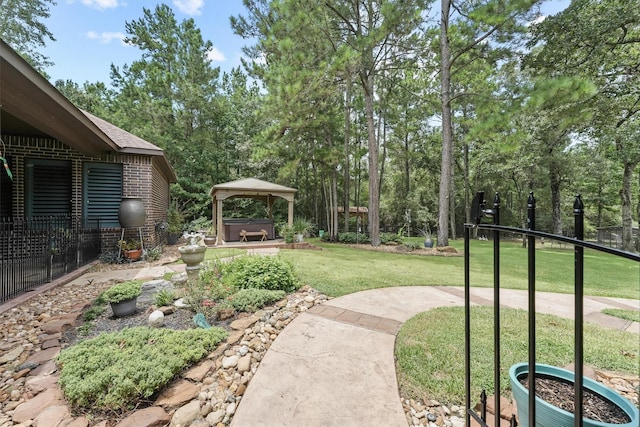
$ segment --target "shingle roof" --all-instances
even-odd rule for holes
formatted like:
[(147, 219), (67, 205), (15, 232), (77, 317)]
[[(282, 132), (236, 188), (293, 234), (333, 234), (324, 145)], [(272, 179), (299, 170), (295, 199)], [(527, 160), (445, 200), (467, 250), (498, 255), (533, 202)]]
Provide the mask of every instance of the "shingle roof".
[(86, 116), (116, 144), (121, 150), (121, 152), (130, 153), (154, 155), (159, 155), (163, 153), (163, 150), (155, 145), (120, 128), (83, 110), (79, 110)]

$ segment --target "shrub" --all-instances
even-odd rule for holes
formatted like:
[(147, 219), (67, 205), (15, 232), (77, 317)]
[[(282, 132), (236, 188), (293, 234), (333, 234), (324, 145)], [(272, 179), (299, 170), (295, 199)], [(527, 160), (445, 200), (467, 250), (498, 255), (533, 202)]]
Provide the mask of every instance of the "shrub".
[(249, 288), (275, 290), (282, 290), (288, 293), (295, 291), (299, 287), (299, 283), (294, 273), (293, 265), (277, 256), (247, 256), (234, 259), (229, 263), (223, 277), (225, 283), (237, 289), (245, 289)]
[(401, 244), (402, 242), (402, 235), (393, 233), (380, 233), (380, 238), (381, 244), (385, 244), (394, 243)]
[(173, 303), (175, 299), (175, 293), (166, 289), (163, 289), (156, 293), (154, 300), (156, 306), (165, 306), (169, 305)]
[(293, 227), (285, 223), (279, 227), (279, 233), (284, 239), (286, 243), (293, 243), (294, 239), (295, 231)]
[(115, 333), (103, 334), (94, 339), (84, 341), (61, 352), (57, 360), (60, 371), (59, 383), (68, 401), (76, 407), (91, 408), (102, 410), (120, 410), (133, 408), (140, 399), (148, 399), (173, 379), (175, 375), (210, 352), (226, 337), (227, 333), (219, 328), (182, 330), (156, 329), (144, 327), (126, 329)]
[(362, 244), (366, 244), (370, 243), (370, 239), (366, 234), (360, 233), (350, 232), (345, 233), (338, 233), (338, 241), (341, 243), (350, 244), (354, 244), (358, 243)]
[(230, 300), (235, 310), (249, 312), (255, 311), (272, 302), (277, 301), (285, 297), (285, 292), (281, 290), (251, 289), (242, 289), (232, 296)]
[(162, 247), (160, 246), (156, 246), (158, 247), (152, 248), (147, 250), (146, 255), (146, 260), (149, 261), (155, 261), (159, 260), (162, 254)]
[(102, 298), (107, 302), (112, 303), (117, 303), (131, 299), (140, 295), (141, 291), (141, 281), (127, 281), (125, 282), (119, 283), (109, 289), (102, 294)]

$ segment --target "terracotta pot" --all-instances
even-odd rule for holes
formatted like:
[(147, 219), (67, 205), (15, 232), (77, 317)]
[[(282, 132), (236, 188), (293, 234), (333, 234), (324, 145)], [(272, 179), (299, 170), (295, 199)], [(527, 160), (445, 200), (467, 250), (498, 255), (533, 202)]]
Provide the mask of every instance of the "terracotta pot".
[(118, 216), (119, 222), (122, 228), (136, 227), (140, 227), (144, 226), (146, 218), (146, 211), (142, 199), (131, 197), (123, 197), (119, 209)]
[(124, 257), (132, 261), (136, 261), (140, 259), (142, 254), (142, 249), (137, 249), (133, 250), (123, 250)]

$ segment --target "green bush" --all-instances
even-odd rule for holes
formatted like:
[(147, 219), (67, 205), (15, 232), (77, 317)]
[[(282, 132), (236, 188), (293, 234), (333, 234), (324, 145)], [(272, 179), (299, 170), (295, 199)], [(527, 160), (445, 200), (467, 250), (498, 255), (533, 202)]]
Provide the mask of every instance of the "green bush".
[(380, 241), (382, 245), (393, 243), (401, 244), (403, 240), (402, 236), (400, 234), (390, 233), (380, 233)]
[(350, 244), (354, 244), (358, 243), (362, 244), (366, 244), (370, 243), (370, 239), (366, 234), (360, 233), (350, 232), (345, 233), (338, 233), (338, 241), (341, 243)]
[(61, 352), (57, 359), (60, 370), (59, 383), (66, 397), (71, 404), (80, 408), (91, 408), (105, 411), (131, 409), (142, 399), (148, 399), (171, 381), (175, 375), (210, 352), (226, 337), (227, 333), (219, 328), (183, 330), (155, 329), (143, 327), (125, 329), (116, 333), (103, 334), (94, 339), (84, 341)]
[(214, 261), (210, 262), (205, 263), (199, 275), (199, 280), (205, 291), (206, 297), (215, 301), (224, 299), (236, 292), (238, 290), (224, 278), (229, 274), (230, 267), (230, 263)]
[(251, 312), (258, 310), (268, 304), (279, 300), (285, 297), (285, 292), (281, 290), (253, 289), (242, 289), (232, 296), (230, 298), (233, 308), (238, 311)]
[(284, 291), (288, 293), (295, 291), (299, 286), (299, 281), (295, 275), (293, 265), (278, 256), (246, 256), (235, 259), (229, 263), (223, 276), (224, 283), (236, 289), (243, 289), (252, 288), (257, 289), (280, 290)]
[(166, 289), (162, 289), (155, 295), (154, 300), (156, 306), (166, 306), (170, 305), (174, 302), (175, 298), (175, 293)]
[(102, 298), (107, 302), (112, 303), (117, 303), (131, 299), (140, 295), (141, 291), (141, 281), (127, 281), (125, 282), (119, 283), (109, 289), (102, 294)]

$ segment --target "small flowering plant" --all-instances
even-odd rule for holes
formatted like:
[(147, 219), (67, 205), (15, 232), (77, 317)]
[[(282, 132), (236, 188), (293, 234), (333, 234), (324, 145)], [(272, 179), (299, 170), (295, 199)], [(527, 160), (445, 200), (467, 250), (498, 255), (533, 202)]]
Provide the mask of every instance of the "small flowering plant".
[(184, 232), (183, 237), (189, 242), (188, 245), (191, 246), (195, 246), (200, 244), (203, 240), (205, 236), (203, 233), (193, 232)]

